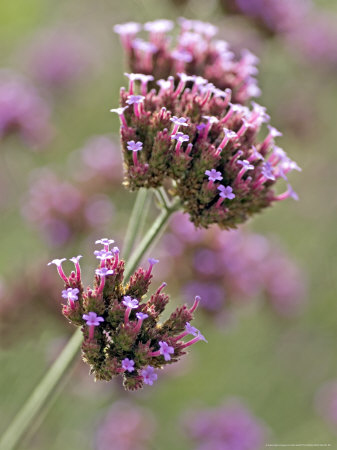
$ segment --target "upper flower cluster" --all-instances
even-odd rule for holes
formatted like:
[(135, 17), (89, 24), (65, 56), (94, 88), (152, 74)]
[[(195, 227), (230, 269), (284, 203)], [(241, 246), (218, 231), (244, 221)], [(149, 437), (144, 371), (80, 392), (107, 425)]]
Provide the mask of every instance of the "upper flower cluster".
[[(174, 23), (169, 20), (159, 20), (148, 22), (143, 25), (133, 22), (119, 24), (114, 27), (115, 32), (119, 34), (132, 72), (145, 74), (150, 76), (150, 81), (166, 78), (171, 75), (176, 77), (178, 72), (184, 72), (190, 75), (197, 75), (206, 78), (219, 89), (223, 90), (229, 87), (232, 91), (232, 100), (238, 103), (244, 103), (251, 98), (260, 95), (260, 90), (254, 77), (258, 71), (256, 67), (258, 58), (247, 50), (243, 50), (239, 57), (232, 52), (227, 41), (214, 39), (218, 31), (216, 26), (197, 20), (190, 20), (181, 17), (179, 21), (180, 29), (176, 41), (172, 47), (172, 37), (167, 35), (174, 27)], [(150, 35), (147, 41), (137, 37), (142, 28)]]
[[(121, 136), (126, 172), (126, 184), (132, 190), (142, 187), (157, 187), (162, 185), (167, 178), (171, 179), (172, 194), (180, 196), (185, 211), (189, 213), (192, 221), (196, 226), (207, 226), (215, 222), (222, 228), (231, 228), (244, 221), (253, 214), (270, 205), (273, 201), (282, 200), (290, 196), (297, 198), (290, 185), (285, 193), (276, 196), (272, 188), (279, 177), (286, 179), (288, 172), (294, 169), (300, 170), (296, 163), (290, 160), (284, 151), (275, 145), (274, 139), (282, 133), (268, 125), (269, 132), (263, 140), (258, 139), (262, 125), (270, 120), (265, 108), (254, 102), (251, 108), (238, 104), (232, 103), (232, 93), (230, 89), (220, 90), (207, 80), (199, 76), (191, 76), (179, 72), (179, 82), (176, 87), (173, 77), (157, 81), (158, 89), (148, 89), (149, 76), (141, 74), (128, 74), (129, 86), (128, 90), (122, 88), (120, 99), (121, 107), (111, 110), (120, 116), (121, 124)], [(135, 83), (140, 81), (140, 94), (136, 89)]]
[[(169, 300), (168, 296), (162, 292), (167, 283), (162, 284), (148, 300), (141, 302), (147, 293), (151, 282), (153, 266), (159, 261), (150, 258), (148, 270), (139, 268), (124, 285), (124, 261), (119, 259), (119, 247), (110, 248), (114, 241), (109, 239), (101, 239), (95, 242), (104, 246), (93, 253), (101, 263), (95, 273), (94, 287), (84, 290), (81, 279), (81, 271), (79, 263), (81, 255), (70, 259), (75, 265), (75, 270), (67, 277), (62, 268), (63, 259), (55, 259), (48, 264), (56, 264), (59, 274), (66, 285), (61, 296), (68, 301), (63, 307), (63, 313), (68, 320), (82, 329), (84, 340), (82, 347), (84, 360), (89, 364), (96, 379), (109, 380), (114, 376), (123, 375), (125, 389), (134, 390), (142, 387), (144, 383), (151, 385), (157, 378), (157, 370), (167, 364), (175, 362), (185, 353), (185, 349), (199, 340), (205, 340), (201, 333), (189, 323), (199, 302), (198, 296), (190, 309), (185, 305), (176, 309), (163, 324), (159, 324), (159, 318)], [(190, 334), (194, 337), (186, 342), (181, 339)]]

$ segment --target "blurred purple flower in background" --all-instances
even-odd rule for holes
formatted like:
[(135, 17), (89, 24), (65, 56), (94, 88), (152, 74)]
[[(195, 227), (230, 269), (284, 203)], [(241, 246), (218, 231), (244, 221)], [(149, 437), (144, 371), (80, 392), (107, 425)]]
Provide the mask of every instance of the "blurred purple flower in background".
[(95, 54), (86, 42), (83, 35), (76, 34), (71, 30), (59, 29), (57, 30), (47, 30), (39, 33), (31, 45), (27, 50), (29, 57), (29, 65), (35, 79), (41, 84), (54, 89), (72, 87), (82, 79), (87, 77), (92, 69), (93, 64), (93, 59)]
[(208, 230), (202, 230), (194, 229), (187, 216), (180, 213), (174, 216), (170, 226), (170, 231), (163, 239), (163, 247), (175, 259), (168, 276), (173, 277), (180, 288), (183, 296), (187, 301), (197, 294), (201, 297), (200, 307), (207, 312), (214, 313), (219, 317), (219, 312), (226, 314), (231, 306), (249, 303), (254, 299), (262, 297), (273, 310), (281, 316), (290, 317), (299, 313), (303, 308), (306, 296), (306, 279), (302, 271), (280, 246), (263, 236), (252, 232), (235, 230), (223, 233), (216, 227), (212, 227)]
[(19, 135), (26, 145), (35, 148), (43, 147), (47, 143), (51, 136), (52, 132), (50, 121), (50, 111), (48, 106), (36, 90), (27, 80), (15, 73), (10, 71), (0, 71), (0, 140), (5, 138), (10, 135)]
[(123, 177), (122, 160), (118, 140), (106, 135), (98, 135), (89, 138), (82, 148), (71, 153), (69, 160), (69, 165), (71, 169), (72, 176), (75, 180), (92, 185), (93, 181), (97, 186), (97, 188), (109, 187), (110, 190), (112, 185), (120, 185)]
[(155, 429), (155, 419), (149, 410), (140, 407), (130, 402), (122, 401), (118, 401), (108, 411), (106, 415), (98, 425), (95, 442), (95, 450), (126, 450), (148, 450), (151, 446), (151, 442), (153, 442)]
[(229, 12), (242, 14), (247, 16), (256, 21), (258, 25), (266, 28), (269, 32), (278, 33), (283, 33), (295, 29), (301, 22), (310, 9), (311, 4), (310, 0), (226, 0), (220, 0), (224, 8)]
[(31, 175), (31, 182), (28, 192), (23, 200), (22, 213), (24, 217), (42, 233), (49, 245), (54, 246), (62, 246), (80, 234), (90, 230), (104, 225), (109, 222), (112, 218), (114, 211), (113, 205), (108, 197), (102, 194), (93, 194), (86, 192), (78, 186), (74, 185), (67, 181), (61, 181), (53, 172), (48, 169), (37, 169)]
[(224, 402), (220, 407), (190, 412), (185, 420), (185, 429), (187, 434), (196, 444), (193, 448), (196, 450), (259, 450), (264, 446), (267, 435), (267, 429), (264, 423), (252, 414), (247, 407), (236, 400)]

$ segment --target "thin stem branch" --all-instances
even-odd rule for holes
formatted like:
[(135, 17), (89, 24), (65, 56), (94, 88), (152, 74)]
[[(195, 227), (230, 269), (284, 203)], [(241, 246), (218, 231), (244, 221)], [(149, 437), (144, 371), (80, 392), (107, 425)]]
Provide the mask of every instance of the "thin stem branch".
[(156, 241), (160, 236), (168, 222), (169, 219), (173, 213), (179, 209), (179, 202), (175, 201), (171, 206), (164, 209), (155, 221), (144, 237), (135, 251), (132, 255), (127, 264), (125, 274), (125, 278), (129, 278), (147, 251), (153, 246)]
[(149, 191), (145, 188), (141, 188), (138, 192), (130, 218), (126, 232), (123, 250), (123, 259), (128, 259), (131, 253), (136, 240), (139, 233), (139, 229), (141, 224), (141, 218), (143, 217), (144, 209), (148, 195)]
[[(0, 440), (0, 450), (14, 450), (20, 443), (32, 424), (43, 408), (48, 407), (49, 403), (55, 396), (55, 390), (60, 386), (60, 382), (64, 377), (74, 362), (82, 343), (83, 338), (81, 330), (77, 329), (57, 359), (48, 371), (11, 423)], [(129, 261), (126, 268), (125, 275), (125, 279), (128, 279), (139, 263), (146, 252), (154, 243), (164, 229), (171, 215), (180, 208), (178, 199), (170, 205), (165, 207), (139, 244)]]

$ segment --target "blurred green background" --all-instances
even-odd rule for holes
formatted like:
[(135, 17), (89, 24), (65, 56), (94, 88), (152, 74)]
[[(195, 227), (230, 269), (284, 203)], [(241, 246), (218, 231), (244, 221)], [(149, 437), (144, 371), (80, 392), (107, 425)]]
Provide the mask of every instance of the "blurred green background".
[[(153, 448), (162, 450), (191, 448), (180, 428), (179, 417), (187, 408), (216, 406), (227, 397), (240, 397), (256, 415), (265, 421), (272, 431), (271, 443), (328, 443), (337, 449), (337, 436), (317, 414), (314, 408), (314, 398), (318, 388), (327, 381), (337, 378), (337, 303), (336, 298), (337, 240), (336, 225), (337, 219), (336, 182), (337, 178), (336, 125), (336, 102), (337, 92), (336, 73), (305, 60), (295, 51), (277, 39), (262, 39), (258, 52), (261, 59), (259, 81), (263, 94), (259, 102), (267, 106), (274, 125), (283, 131), (282, 146), (304, 171), (292, 176), (293, 185), (300, 197), (300, 202), (287, 201), (277, 205), (253, 220), (249, 226), (256, 231), (277, 236), (308, 274), (309, 283), (308, 306), (299, 318), (284, 321), (259, 307), (241, 313), (235, 327), (223, 331), (202, 319), (197, 323), (207, 337), (209, 345), (197, 345), (186, 359), (183, 369), (163, 378), (157, 385), (137, 393), (123, 394), (117, 383), (95, 383), (80, 360), (70, 379), (46, 416), (37, 434), (20, 448), (58, 450), (65, 449), (92, 449), (97, 423), (108, 407), (119, 397), (130, 398), (152, 410), (158, 422)], [(82, 248), (68, 249), (65, 255), (49, 250), (36, 231), (26, 225), (20, 214), (20, 200), (28, 185), (29, 171), (38, 166), (65, 165), (70, 151), (80, 147), (91, 134), (118, 133), (118, 121), (108, 110), (117, 105), (119, 87), (125, 83), (122, 49), (112, 30), (114, 24), (132, 20), (142, 22), (164, 17), (174, 19), (180, 15), (213, 22), (220, 27), (220, 34), (224, 39), (246, 27), (241, 21), (231, 20), (219, 14), (215, 1), (193, 1), (182, 11), (168, 1), (142, 0), (107, 1), (73, 0), (53, 2), (44, 0), (15, 0), (0, 3), (0, 65), (25, 73), (24, 55), (26, 46), (39, 30), (64, 26), (83, 34), (99, 56), (98, 69), (63, 97), (53, 99), (52, 120), (56, 130), (53, 141), (44, 152), (36, 153), (28, 151), (15, 140), (1, 145), (0, 165), (6, 169), (2, 176), (11, 177), (10, 203), (1, 211), (0, 222), (1, 243), (0, 272), (5, 283), (20, 278), (24, 267), (33, 265), (37, 259), (46, 263), (52, 258), (69, 257), (82, 252)], [(20, 406), (38, 382), (72, 330), (56, 313), (43, 309), (32, 317), (20, 314), (1, 337), (0, 362), (0, 431), (5, 429)], [(127, 220), (128, 210), (125, 205), (132, 205), (133, 195), (120, 191), (111, 195), (116, 204), (125, 204), (115, 224), (119, 226)], [(316, 1), (317, 7), (337, 12), (336, 3), (331, 1)], [(84, 266), (93, 267), (95, 260), (93, 256), (86, 256)], [(115, 230), (111, 229), (110, 236), (115, 238)]]

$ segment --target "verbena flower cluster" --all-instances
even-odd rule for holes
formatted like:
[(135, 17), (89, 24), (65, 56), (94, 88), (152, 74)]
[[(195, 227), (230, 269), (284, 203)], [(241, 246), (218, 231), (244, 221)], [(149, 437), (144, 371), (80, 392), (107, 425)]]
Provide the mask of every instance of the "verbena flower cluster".
[(189, 436), (195, 443), (194, 450), (259, 450), (264, 447), (267, 434), (267, 427), (245, 407), (242, 403), (236, 400), (226, 402), (218, 408), (212, 408), (191, 412), (186, 422), (186, 431)]
[(216, 226), (209, 230), (195, 230), (193, 225), (189, 221), (187, 216), (180, 213), (174, 216), (171, 220), (169, 232), (163, 237), (163, 247), (166, 251), (166, 259), (168, 263), (172, 260), (171, 271), (168, 277), (173, 278), (187, 300), (197, 293), (201, 296), (200, 308), (208, 314), (213, 316), (218, 323), (223, 325), (225, 320), (230, 314), (233, 306), (246, 304), (256, 300), (264, 300), (271, 309), (282, 317), (291, 317), (299, 313), (305, 304), (306, 282), (304, 275), (297, 265), (280, 245), (262, 235), (248, 231), (234, 230), (223, 234)]
[[(147, 293), (151, 282), (153, 266), (159, 261), (150, 257), (148, 270), (139, 268), (128, 280), (124, 280), (124, 261), (120, 260), (118, 247), (109, 248), (115, 241), (103, 238), (95, 242), (104, 246), (94, 254), (101, 263), (95, 272), (95, 279), (93, 288), (84, 289), (81, 278), (80, 255), (70, 259), (76, 267), (67, 278), (62, 268), (63, 259), (55, 259), (48, 264), (56, 264), (59, 274), (66, 285), (61, 296), (67, 301), (63, 308), (63, 314), (72, 323), (82, 329), (84, 340), (82, 346), (83, 358), (89, 365), (96, 379), (107, 381), (118, 375), (122, 375), (125, 389), (132, 390), (141, 388), (144, 383), (151, 385), (158, 378), (157, 369), (161, 369), (164, 365), (174, 363), (186, 352), (186, 348), (204, 338), (198, 330), (190, 324), (199, 301), (198, 296), (190, 309), (184, 305), (176, 309), (164, 323), (159, 323), (159, 319), (169, 301), (169, 296), (162, 292), (167, 283), (163, 283), (149, 299), (145, 301), (144, 297)], [(191, 339), (184, 343), (182, 339), (190, 335)]]
[[(168, 33), (174, 28), (174, 21), (160, 19), (143, 25), (133, 22), (119, 24), (114, 27), (115, 32), (120, 35), (121, 41), (127, 56), (128, 64), (132, 72), (148, 75), (149, 82), (166, 78), (171, 75), (177, 79), (177, 73), (183, 72), (189, 75), (200, 76), (206, 78), (220, 90), (231, 89), (233, 102), (244, 103), (253, 97), (260, 95), (260, 90), (254, 77), (258, 71), (256, 65), (259, 59), (247, 50), (243, 50), (240, 56), (235, 55), (226, 41), (214, 38), (218, 31), (217, 27), (212, 24), (195, 20), (179, 18), (180, 29), (175, 42)], [(148, 40), (141, 39), (138, 34), (143, 28), (148, 34)]]
[[(231, 102), (231, 90), (221, 91), (202, 77), (179, 73), (179, 82), (176, 86), (172, 77), (157, 82), (157, 89), (147, 90), (149, 76), (140, 74), (127, 74), (130, 81), (128, 89), (122, 88), (120, 96), (120, 108), (111, 110), (119, 115), (121, 122), (121, 138), (125, 167), (125, 183), (130, 190), (162, 186), (169, 180), (171, 193), (180, 197), (183, 209), (189, 213), (191, 221), (197, 226), (207, 227), (214, 222), (224, 229), (233, 228), (272, 203), (290, 197), (298, 198), (290, 186), (283, 194), (276, 195), (273, 188), (279, 178), (287, 179), (287, 173), (294, 169), (301, 170), (273, 140), (282, 133), (269, 125), (265, 138), (260, 139), (261, 126), (270, 120), (265, 108), (253, 102), (251, 108)], [(140, 94), (136, 89), (136, 82), (140, 82)]]

